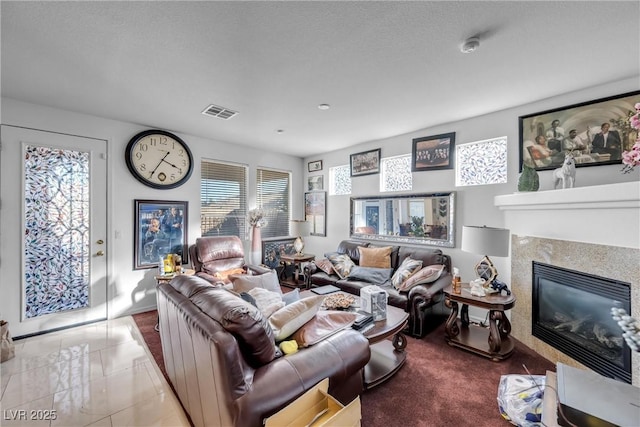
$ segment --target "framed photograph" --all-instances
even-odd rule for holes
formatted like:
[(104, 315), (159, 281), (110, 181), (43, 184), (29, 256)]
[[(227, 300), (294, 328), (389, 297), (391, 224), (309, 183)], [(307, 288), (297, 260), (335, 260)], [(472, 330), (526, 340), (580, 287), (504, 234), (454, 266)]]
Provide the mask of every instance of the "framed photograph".
[(188, 240), (187, 236), (188, 224), (188, 202), (181, 201), (135, 200), (134, 219), (134, 270), (158, 268), (160, 257), (165, 257), (170, 253), (180, 255), (183, 264), (188, 264)]
[(381, 149), (376, 149), (368, 151), (352, 154), (350, 155), (351, 177), (380, 173), (380, 167)]
[(450, 169), (454, 167), (454, 160), (455, 132), (449, 133), (417, 138), (413, 139), (412, 150), (412, 172), (433, 170)]
[(312, 172), (321, 171), (323, 168), (322, 160), (317, 160), (319, 161), (313, 161), (308, 163), (308, 172)]
[(310, 222), (310, 236), (326, 236), (326, 191), (316, 191), (314, 192), (309, 192), (305, 193), (305, 221)]
[(314, 176), (309, 176), (308, 179), (308, 191), (319, 191), (324, 190), (323, 179), (323, 175), (318, 175)]
[(295, 238), (291, 237), (292, 238), (267, 238), (262, 240), (262, 244), (263, 264), (273, 269), (277, 269), (278, 277), (281, 277), (283, 268), (280, 259), (281, 255), (288, 255), (295, 254), (294, 244)]
[(633, 145), (638, 132), (630, 126), (629, 119), (635, 112), (634, 105), (640, 101), (640, 91), (636, 91), (519, 117), (519, 148), (520, 172), (525, 164), (538, 170), (548, 170), (560, 167), (563, 163), (567, 152), (574, 156), (576, 167), (621, 164), (621, 153), (630, 149)]

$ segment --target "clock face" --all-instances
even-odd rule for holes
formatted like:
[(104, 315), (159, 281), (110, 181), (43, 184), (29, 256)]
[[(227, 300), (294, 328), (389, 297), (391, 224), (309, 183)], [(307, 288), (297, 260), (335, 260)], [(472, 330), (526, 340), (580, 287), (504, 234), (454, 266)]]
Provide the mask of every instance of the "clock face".
[(177, 136), (165, 131), (157, 130), (148, 130), (135, 135), (128, 143), (125, 154), (126, 162), (130, 171), (138, 180), (144, 184), (157, 189), (169, 189), (182, 185), (190, 177), (193, 167), (192, 155), (186, 144)]

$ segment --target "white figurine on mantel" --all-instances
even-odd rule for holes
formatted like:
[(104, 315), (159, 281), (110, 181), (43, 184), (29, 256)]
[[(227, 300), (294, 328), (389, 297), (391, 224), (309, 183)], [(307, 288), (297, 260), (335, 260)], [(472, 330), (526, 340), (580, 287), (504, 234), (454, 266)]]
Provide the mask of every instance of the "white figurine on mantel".
[(567, 152), (565, 156), (564, 162), (562, 166), (558, 168), (553, 171), (554, 185), (554, 189), (563, 188), (561, 189), (569, 188), (573, 188), (575, 185), (575, 179), (576, 171), (575, 160), (571, 152)]
[(479, 279), (472, 280), (470, 283), (470, 291), (471, 295), (480, 297), (484, 297), (486, 294), (484, 286), (485, 280), (481, 278), (477, 278)]

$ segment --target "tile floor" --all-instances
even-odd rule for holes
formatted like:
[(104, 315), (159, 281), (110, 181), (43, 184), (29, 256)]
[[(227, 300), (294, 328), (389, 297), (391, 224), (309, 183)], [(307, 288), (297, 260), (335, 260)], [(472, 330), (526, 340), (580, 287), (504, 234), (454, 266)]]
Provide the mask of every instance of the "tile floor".
[(16, 357), (0, 364), (0, 426), (86, 426), (105, 427), (128, 426), (190, 426), (179, 403), (147, 348), (133, 319), (129, 316), (16, 341)]

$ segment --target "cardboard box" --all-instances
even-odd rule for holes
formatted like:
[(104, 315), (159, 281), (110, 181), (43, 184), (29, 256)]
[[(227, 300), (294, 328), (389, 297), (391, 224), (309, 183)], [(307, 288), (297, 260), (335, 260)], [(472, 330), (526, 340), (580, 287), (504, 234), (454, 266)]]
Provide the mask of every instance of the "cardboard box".
[(326, 378), (283, 409), (265, 420), (265, 427), (308, 426), (313, 424), (313, 427), (351, 427), (360, 426), (361, 416), (361, 408), (359, 396), (346, 406), (343, 405), (328, 393), (329, 378)]
[(386, 308), (388, 295), (384, 290), (375, 285), (373, 286), (367, 286), (362, 288), (360, 292), (360, 310), (372, 314), (375, 321), (383, 320), (386, 319)]

